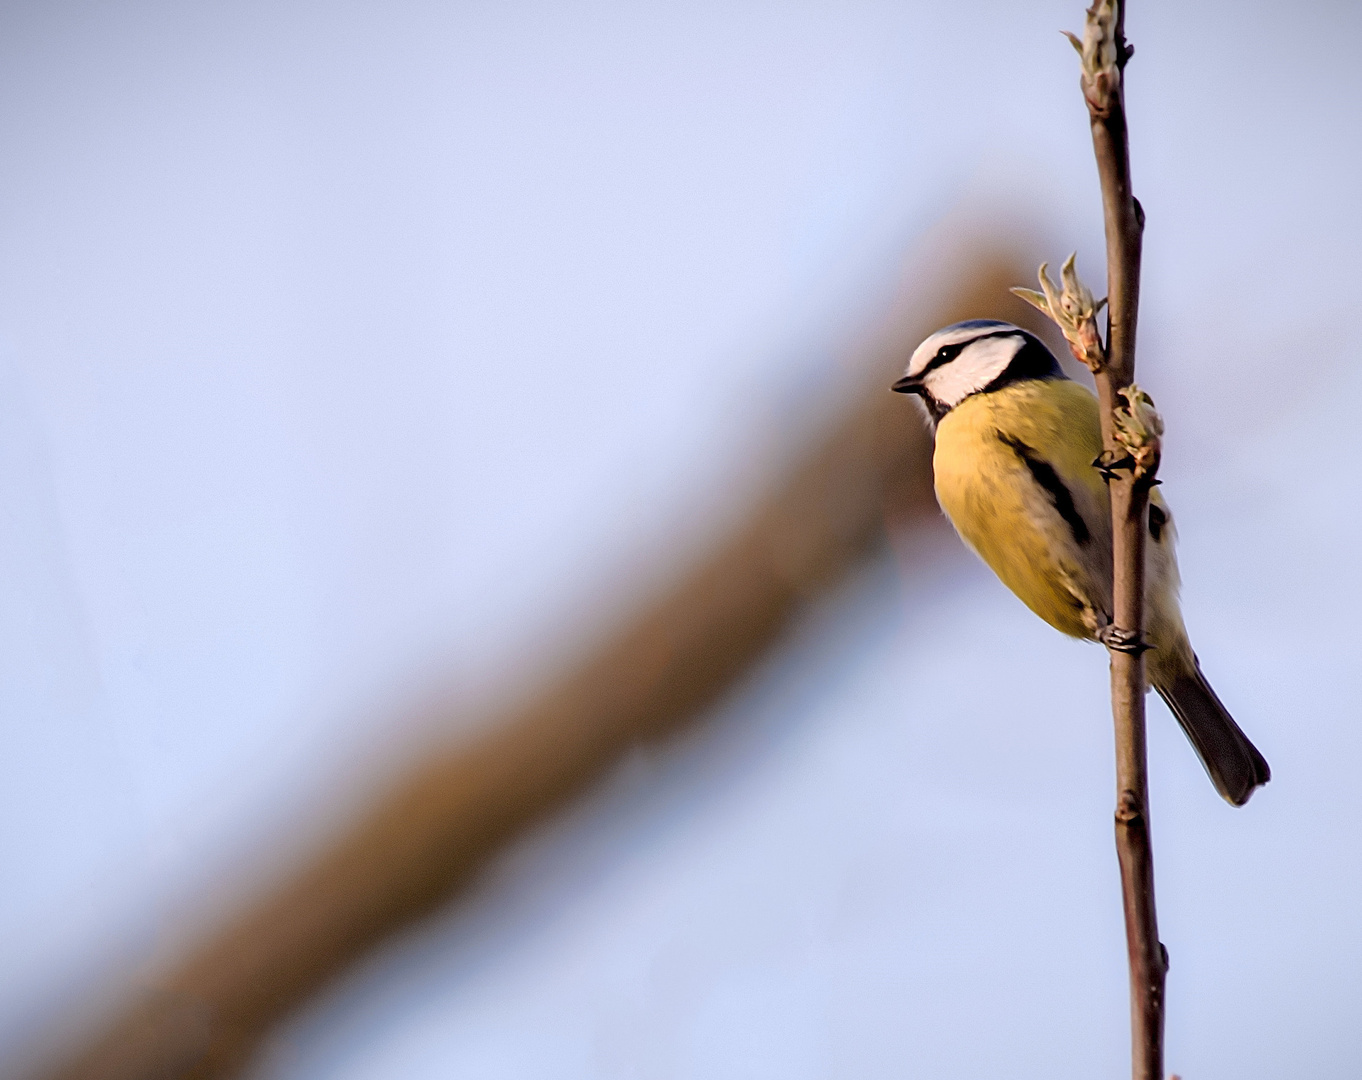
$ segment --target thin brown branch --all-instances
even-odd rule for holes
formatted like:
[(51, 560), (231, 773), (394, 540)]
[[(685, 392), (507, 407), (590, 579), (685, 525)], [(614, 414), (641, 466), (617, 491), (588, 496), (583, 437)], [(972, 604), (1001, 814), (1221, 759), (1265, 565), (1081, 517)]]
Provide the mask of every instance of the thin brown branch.
[(1158, 937), (1149, 815), (1145, 713), (1146, 679), (1143, 653), (1146, 519), (1149, 493), (1158, 464), (1157, 423), (1139, 424), (1140, 396), (1133, 386), (1144, 214), (1132, 193), (1123, 72), (1132, 53), (1124, 38), (1125, 5), (1118, 0), (1096, 0), (1089, 10), (1081, 47), (1083, 73), (1081, 83), (1088, 106), (1102, 195), (1107, 253), (1108, 317), (1105, 362), (1095, 371), (1113, 523), (1113, 621), (1105, 638), (1110, 651), (1112, 707), (1115, 728), (1117, 777), (1116, 841), (1121, 873), (1131, 986), (1132, 1038), (1132, 1074), (1135, 1080), (1163, 1080), (1163, 1032), (1167, 954)]
[(935, 325), (984, 314), (1023, 321), (1004, 287), (1017, 273), (1016, 257), (976, 251), (966, 283), (927, 308), (912, 311), (881, 346), (866, 394), (722, 543), (663, 594), (646, 603), (584, 662), (472, 743), (434, 751), (293, 875), (193, 946), (88, 1042), (64, 1049), (63, 1063), (41, 1074), (51, 1080), (136, 1080), (228, 1077), (244, 1069), (273, 1027), (383, 941), (449, 901), (488, 861), (536, 822), (579, 794), (634, 745), (667, 736), (699, 714), (770, 648), (808, 598), (833, 584), (877, 542), (886, 508), (902, 516), (937, 516), (931, 494), (928, 439), (883, 392), (884, 370), (901, 364), (904, 350)]

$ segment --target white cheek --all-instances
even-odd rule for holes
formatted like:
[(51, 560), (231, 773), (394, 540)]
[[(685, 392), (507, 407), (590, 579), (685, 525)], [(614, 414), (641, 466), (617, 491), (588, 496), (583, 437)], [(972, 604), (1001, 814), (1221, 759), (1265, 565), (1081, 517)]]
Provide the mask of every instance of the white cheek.
[(1015, 336), (984, 339), (970, 346), (953, 362), (928, 374), (925, 380), (925, 387), (936, 400), (951, 409), (965, 398), (989, 385), (1005, 371), (1024, 343), (1022, 338)]
[(956, 366), (952, 364), (928, 375), (925, 381), (925, 387), (935, 400), (948, 408), (952, 408), (974, 391), (973, 378), (967, 373), (955, 370)]

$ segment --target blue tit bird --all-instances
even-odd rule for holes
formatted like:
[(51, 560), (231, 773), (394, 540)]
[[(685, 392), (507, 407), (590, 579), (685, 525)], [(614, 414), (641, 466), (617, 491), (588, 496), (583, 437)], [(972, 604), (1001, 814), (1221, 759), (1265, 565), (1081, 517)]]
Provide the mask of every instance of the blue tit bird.
[[(938, 330), (915, 349), (903, 378), (894, 384), (894, 391), (918, 395), (935, 430), (934, 470), (937, 500), (961, 537), (1033, 612), (1066, 635), (1096, 641), (1112, 619), (1112, 546), (1109, 501), (1105, 483), (1094, 462), (1103, 449), (1097, 400), (1091, 391), (1068, 378), (1049, 349), (1035, 336), (1011, 323), (973, 319)], [(1151, 494), (1147, 524), (1146, 627), (1148, 678), (1175, 715), (1221, 796), (1240, 806), (1271, 776), (1267, 762), (1240, 729), (1204, 678), (1187, 636), (1179, 606), (1174, 522), (1158, 490)]]

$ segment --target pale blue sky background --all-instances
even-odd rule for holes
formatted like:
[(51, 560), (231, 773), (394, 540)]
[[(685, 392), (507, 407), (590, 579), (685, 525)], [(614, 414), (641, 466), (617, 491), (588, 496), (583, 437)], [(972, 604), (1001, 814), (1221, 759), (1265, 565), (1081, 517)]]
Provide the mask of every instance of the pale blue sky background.
[[(382, 723), (433, 685), (482, 701), (589, 611), (593, 620), (722, 526), (850, 375), (855, 343), (901, 288), (904, 259), (942, 218), (1029, 221), (1097, 280), (1101, 220), (1074, 55), (1055, 31), (1080, 26), (1081, 3), (301, 3), (12, 3), (0, 11), (0, 480), (0, 1041), (10, 1045), (93, 967), (130, 965), (174, 939), (177, 911), (284, 823), (315, 829), (306, 808), (406, 741)], [(813, 618), (692, 743), (659, 760), (631, 762), (605, 792), (506, 860), (475, 901), (383, 957), (279, 1039), (262, 1077), (1085, 1077), (1120, 1069), (1126, 1025), (1102, 657), (1043, 627), (946, 537), (903, 540), (906, 573), (878, 565)], [(1169, 1064), (1191, 1080), (1248, 1075), (1355, 1076), (1362, 1059), (1362, 935), (1355, 912), (1362, 871), (1351, 784), (1362, 749), (1358, 720), (1355, 404), (1359, 396), (1362, 89), (1354, 5), (1181, 4), (1140, 3), (1129, 19), (1136, 189), (1149, 214), (1140, 370), (1170, 423), (1165, 489), (1181, 524), (1187, 619), (1209, 675), (1274, 765), (1274, 782), (1242, 813), (1220, 804), (1161, 706), (1150, 708), (1163, 934), (1171, 950)]]

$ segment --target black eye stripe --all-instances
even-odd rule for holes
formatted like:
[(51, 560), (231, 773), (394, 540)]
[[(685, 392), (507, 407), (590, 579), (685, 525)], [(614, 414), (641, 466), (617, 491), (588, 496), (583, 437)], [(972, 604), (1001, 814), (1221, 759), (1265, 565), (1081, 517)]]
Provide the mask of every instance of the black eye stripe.
[(962, 342), (953, 345), (943, 346), (919, 374), (919, 378), (931, 372), (954, 360), (969, 342)]
[(963, 341), (942, 346), (934, 357), (924, 367), (917, 377), (921, 378), (933, 371), (956, 359), (963, 350), (968, 346), (987, 339), (1014, 336), (1026, 338), (1025, 333), (1015, 328), (1001, 329), (992, 333), (984, 334)]

